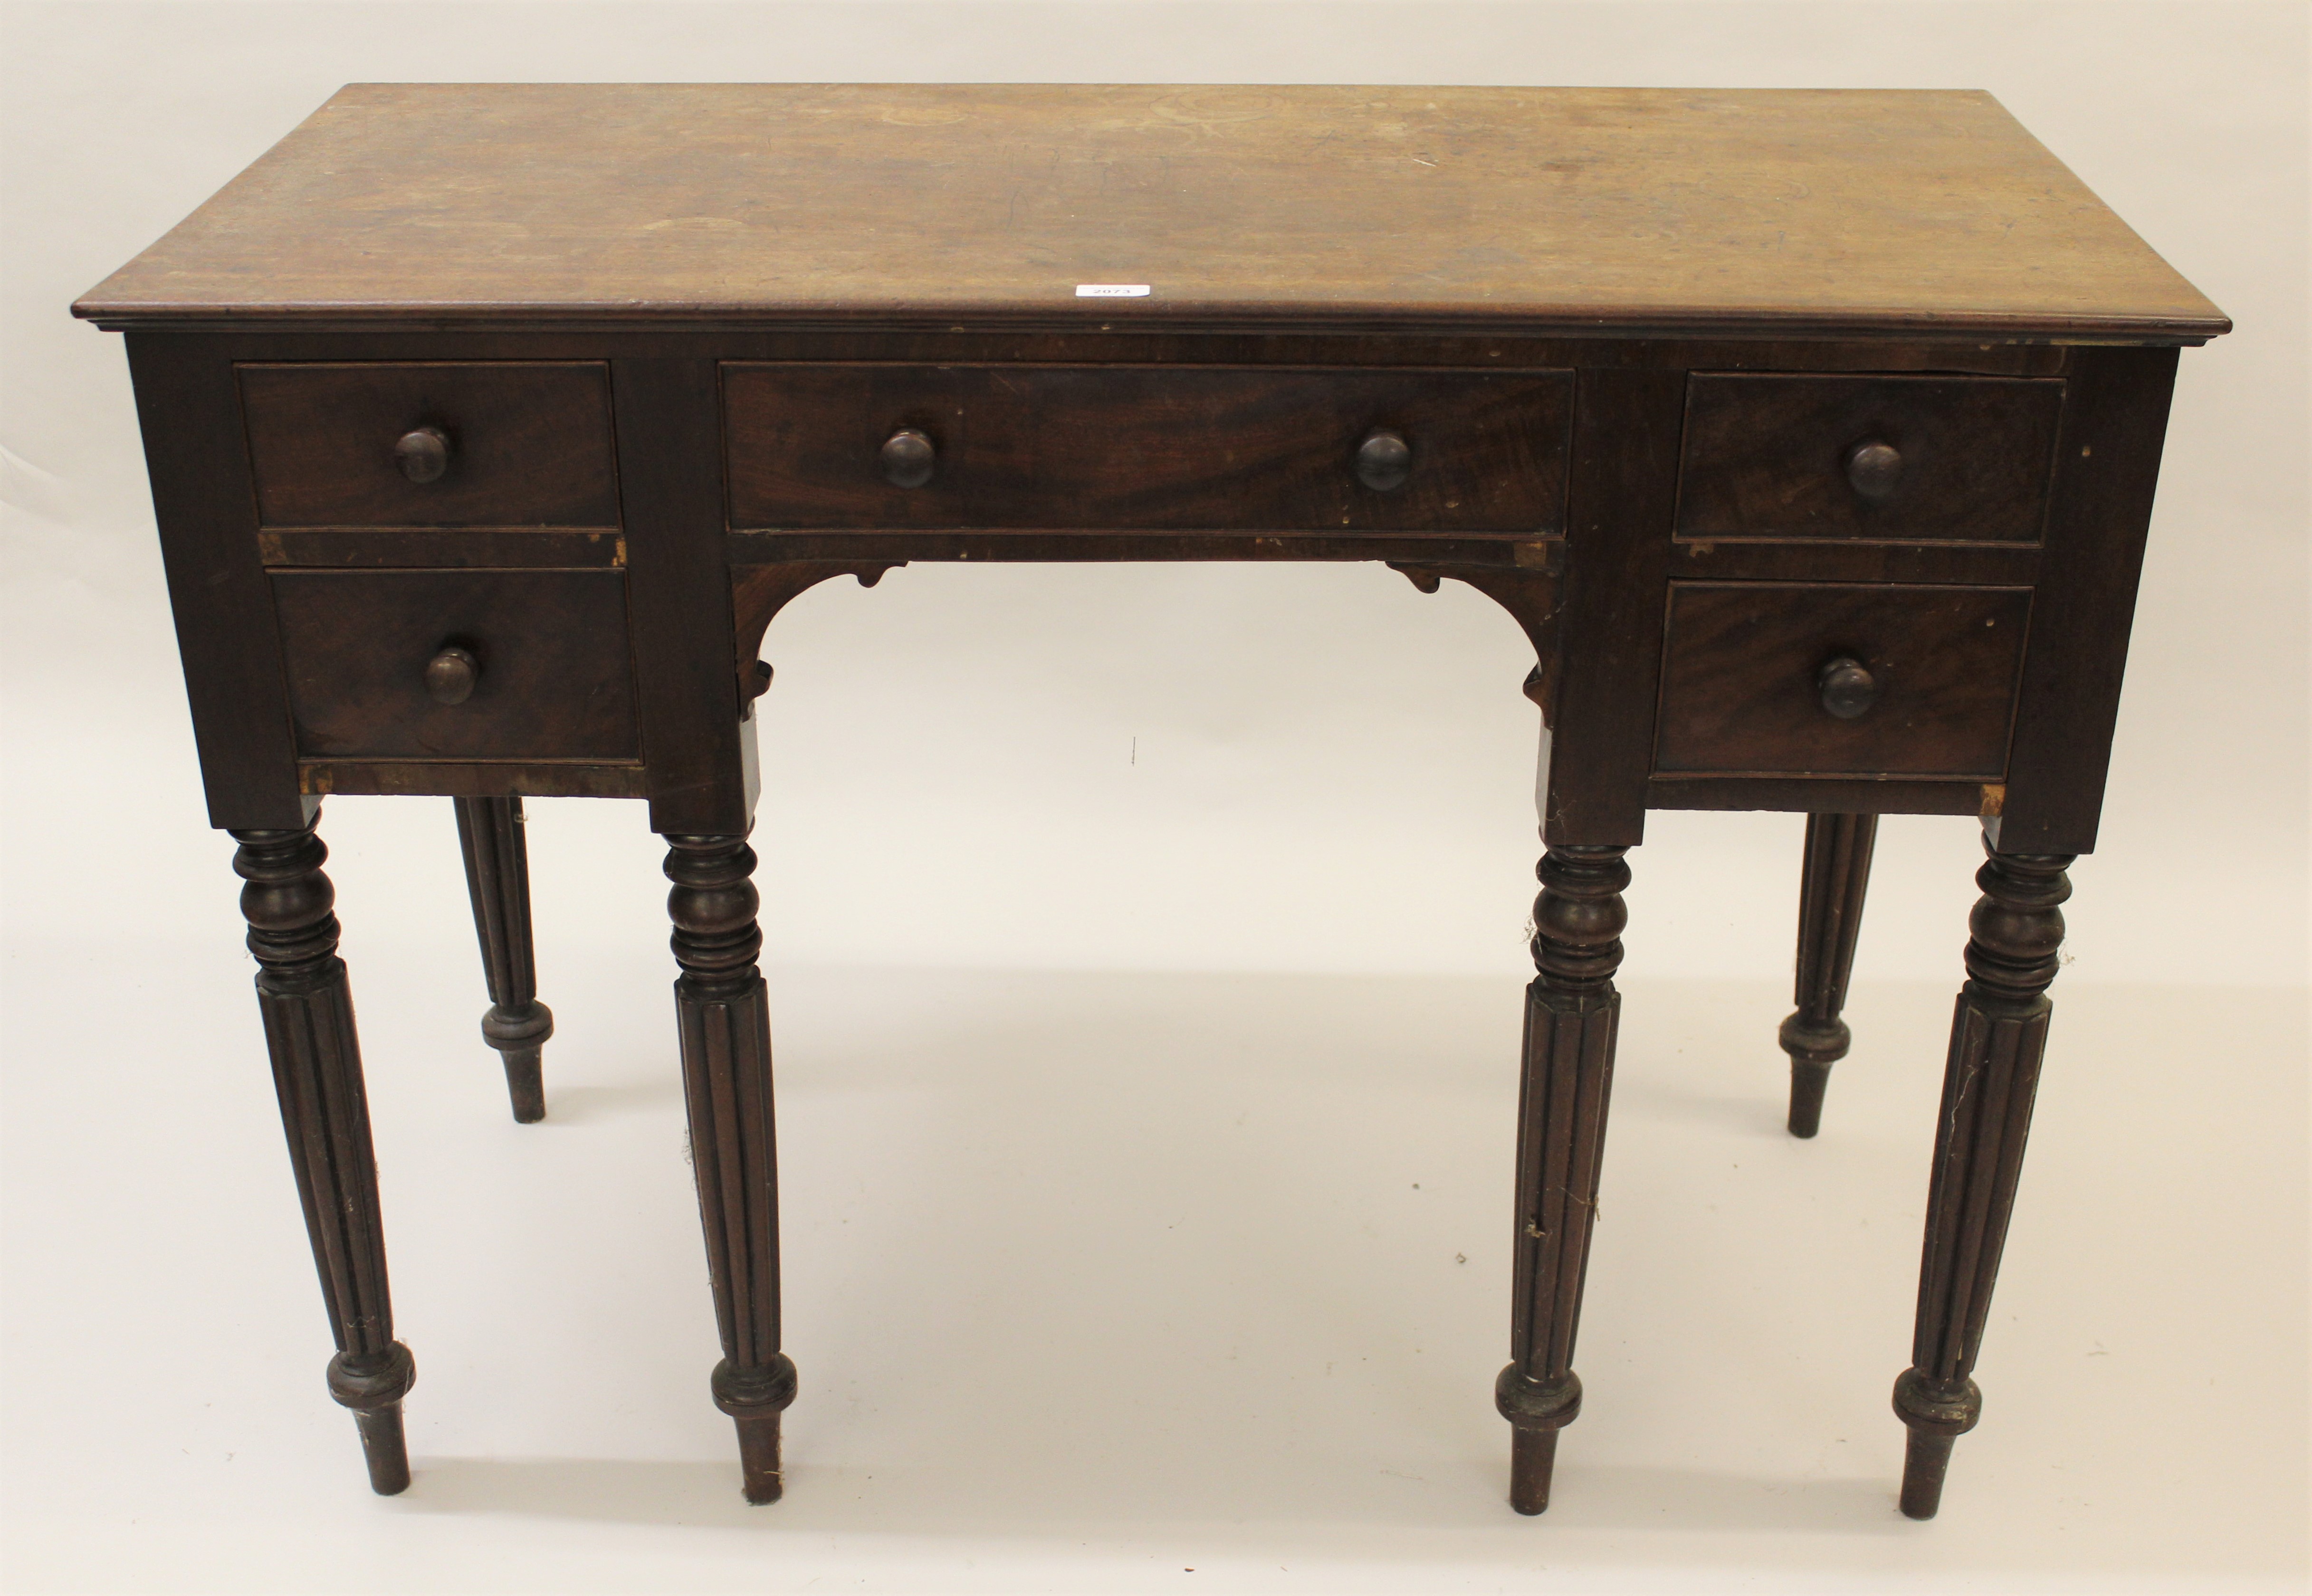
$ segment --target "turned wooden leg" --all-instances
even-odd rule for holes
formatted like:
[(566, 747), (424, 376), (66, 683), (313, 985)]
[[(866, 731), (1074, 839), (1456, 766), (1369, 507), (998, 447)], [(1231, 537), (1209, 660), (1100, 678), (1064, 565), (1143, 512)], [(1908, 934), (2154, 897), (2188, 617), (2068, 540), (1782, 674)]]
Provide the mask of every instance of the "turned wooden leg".
[(1796, 966), (1795, 1012), (1781, 1024), (1778, 1040), (1791, 1060), (1788, 1130), (1800, 1138), (1817, 1136), (1830, 1066), (1850, 1050), (1851, 1032), (1842, 1019), (1867, 889), (1878, 820), (1869, 814), (1817, 814), (1808, 816), (1806, 832)]
[(455, 799), (457, 821), (477, 936), (483, 957), (491, 1006), (480, 1023), (485, 1040), (502, 1054), (514, 1118), (525, 1124), (543, 1119), (542, 1046), (554, 1031), (552, 1012), (536, 998), (535, 960), (523, 814), (520, 797)]
[(338, 957), (333, 887), (320, 868), (328, 853), (311, 823), (302, 830), (236, 830), (235, 870), (245, 881), (241, 907), (250, 927), (247, 943), (259, 964), (256, 986), (296, 1182), (338, 1350), (328, 1369), (331, 1396), (355, 1412), (374, 1491), (397, 1495), (410, 1483), (399, 1403), (415, 1379), (409, 1350), (393, 1337), (377, 1182), (363, 1074), (346, 967)]
[(1984, 893), (1971, 914), (1966, 982), (1957, 1002), (1931, 1177), (1913, 1364), (1896, 1381), (1893, 1405), (1910, 1432), (1901, 1498), (1902, 1512), (1916, 1520), (1935, 1516), (1954, 1440), (1978, 1422), (1982, 1396), (1969, 1374), (1976, 1362), (2019, 1174), (2051, 1010), (2045, 991), (2057, 972), (2071, 856), (1991, 854), (1975, 878)]
[(1619, 934), (1627, 921), (1622, 892), (1631, 880), (1622, 847), (1551, 846), (1540, 864), (1533, 950), (1539, 973), (1528, 988), (1519, 1113), (1511, 1361), (1496, 1381), (1496, 1407), (1514, 1427), (1511, 1503), (1519, 1513), (1539, 1513), (1547, 1507), (1558, 1431), (1579, 1416), (1582, 1389), (1572, 1365), (1597, 1195), (1619, 1007), (1612, 979), (1623, 955)]
[(682, 972), (675, 987), (693, 1159), (723, 1357), (713, 1373), (714, 1401), (738, 1426), (745, 1498), (758, 1504), (777, 1501), (783, 1492), (779, 1416), (797, 1392), (795, 1367), (781, 1350), (775, 1162), (769, 1031), (765, 984), (758, 971), (758, 894), (749, 879), (757, 859), (742, 836), (670, 836), (665, 871), (675, 884), (670, 897), (673, 951)]

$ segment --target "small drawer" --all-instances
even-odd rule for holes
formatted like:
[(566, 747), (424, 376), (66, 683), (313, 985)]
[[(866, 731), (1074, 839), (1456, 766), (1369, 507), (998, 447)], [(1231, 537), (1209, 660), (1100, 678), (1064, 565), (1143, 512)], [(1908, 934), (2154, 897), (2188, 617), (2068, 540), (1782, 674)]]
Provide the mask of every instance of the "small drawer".
[(2033, 593), (2029, 588), (1673, 582), (1670, 587), (1655, 758), (1657, 774), (1950, 777), (1997, 782), (2002, 778)]
[(619, 525), (607, 367), (600, 363), (375, 363), (351, 364), (243, 364), (238, 373), (261, 525), (267, 527), (512, 527), (614, 528)]
[[(622, 574), (615, 570), (543, 571), (279, 572), (272, 577), (299, 751), (304, 757), (433, 759), (632, 759), (639, 755)], [(450, 650), (462, 650), (471, 668), (452, 656), (429, 679), (429, 668)]]
[(1492, 533), (1527, 538), (1554, 534), (1563, 525), (1572, 386), (1567, 372), (834, 364), (733, 363), (723, 367), (730, 524), (738, 529), (1005, 530)]
[(1682, 539), (1834, 539), (1878, 541), (2036, 543), (2040, 539), (2065, 385), (2053, 379), (1696, 373), (1689, 379), (1676, 526)]

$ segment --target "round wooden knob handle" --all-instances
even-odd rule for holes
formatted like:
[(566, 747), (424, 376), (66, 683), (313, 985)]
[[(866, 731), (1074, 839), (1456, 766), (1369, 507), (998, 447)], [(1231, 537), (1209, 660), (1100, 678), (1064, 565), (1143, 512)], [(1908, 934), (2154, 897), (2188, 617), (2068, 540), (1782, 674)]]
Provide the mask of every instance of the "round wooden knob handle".
[(1845, 721), (1858, 718), (1873, 706), (1879, 687), (1872, 673), (1854, 658), (1843, 656), (1826, 662), (1817, 674), (1817, 686), (1823, 708), (1830, 715)]
[(424, 676), (426, 691), (435, 702), (447, 706), (460, 705), (470, 697), (479, 681), (480, 665), (474, 654), (466, 648), (454, 645), (442, 647), (425, 666)]
[(442, 430), (430, 425), (414, 429), (398, 438), (394, 448), (395, 460), (403, 475), (411, 482), (420, 484), (434, 482), (445, 475), (451, 452), (450, 439)]
[(919, 429), (906, 428), (894, 432), (883, 443), (879, 453), (880, 469), (886, 481), (900, 488), (915, 488), (924, 485), (933, 478), (938, 459), (933, 441)]
[(1861, 443), (1848, 451), (1844, 460), (1844, 470), (1853, 490), (1863, 498), (1876, 502), (1891, 498), (1898, 487), (1905, 462), (1899, 451), (1890, 444), (1876, 440)]
[(1367, 435), (1356, 452), (1356, 475), (1362, 484), (1374, 491), (1388, 492), (1400, 487), (1409, 478), (1411, 464), (1410, 446), (1401, 434), (1392, 430), (1378, 429)]

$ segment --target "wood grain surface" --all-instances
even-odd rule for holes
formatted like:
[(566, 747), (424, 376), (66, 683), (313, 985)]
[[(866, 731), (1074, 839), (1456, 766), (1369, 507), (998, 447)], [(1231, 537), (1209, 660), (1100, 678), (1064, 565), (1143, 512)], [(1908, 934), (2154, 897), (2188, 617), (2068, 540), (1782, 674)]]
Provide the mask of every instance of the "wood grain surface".
[[(410, 758), (419, 759), (631, 759), (637, 751), (635, 696), (628, 656), (625, 581), (615, 570), (547, 572), (290, 572), (272, 576), (300, 752), (311, 758)], [(424, 671), (437, 651), (451, 644), (469, 649), (480, 667), (470, 698), (453, 704), (438, 703), (426, 691)]]
[[(1709, 329), (1717, 333), (1896, 331), (2203, 340), (2229, 323), (1984, 92), (1106, 85), (363, 84), (347, 87), (180, 226), (74, 307), (104, 324), (246, 319), (641, 322), (713, 317), (1004, 320), (1090, 327), (1188, 322), (1386, 326), (1467, 323), (1576, 330)], [(1146, 285), (1144, 298), (1078, 298), (1078, 285)]]
[[(600, 362), (361, 362), (241, 365), (239, 377), (261, 523), (268, 527), (430, 526), (614, 528), (619, 523), (607, 367)], [(448, 466), (435, 480), (412, 481), (396, 461), (395, 445), (407, 433), (430, 426), (446, 440)]]
[[(2003, 774), (2032, 594), (2027, 588), (1671, 583), (1654, 767), (1661, 773), (1942, 776), (1996, 783)], [(1824, 709), (1817, 672), (1841, 655), (1861, 662), (1878, 681), (1878, 701), (1855, 719), (1837, 719)]]
[[(1677, 534), (1684, 539), (1796, 538), (1917, 542), (2036, 542), (2044, 519), (2063, 396), (2062, 381), (2001, 378), (1696, 373), (1689, 384), (1677, 519)], [(1857, 489), (1845, 465), (1850, 450), (1874, 445), (1896, 450), (1901, 464), (1891, 490), (1876, 496)]]

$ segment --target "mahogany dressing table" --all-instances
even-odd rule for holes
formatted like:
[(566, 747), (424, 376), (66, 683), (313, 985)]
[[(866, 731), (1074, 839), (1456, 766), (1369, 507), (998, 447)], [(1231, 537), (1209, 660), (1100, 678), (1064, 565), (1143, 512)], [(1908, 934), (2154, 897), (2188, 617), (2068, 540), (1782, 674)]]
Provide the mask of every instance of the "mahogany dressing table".
[(770, 1051), (749, 844), (759, 645), (780, 606), (816, 583), (930, 560), (1360, 560), (1486, 592), (1531, 638), (1545, 746), (1540, 864), (1515, 1177), (1511, 1355), (1494, 1395), (1512, 1430), (1512, 1505), (1545, 1508), (1558, 1434), (1581, 1410), (1573, 1356), (1615, 1047), (1627, 853), (1654, 807), (1807, 812), (1789, 1128), (1816, 1135), (1880, 813), (1979, 814), (1985, 840), (1931, 1172), (1915, 1341), (1893, 1402), (1909, 1434), (1902, 1510), (1933, 1514), (1954, 1440), (1977, 1422), (1976, 1363), (2045, 1040), (2070, 862), (2092, 847), (2177, 352), (2229, 324), (1984, 93), (1329, 87), (363, 85), (348, 88), (74, 311), (126, 336), (211, 820), (233, 836), (265, 1034), (337, 1352), (328, 1387), (356, 1416), (375, 1490), (408, 1482), (400, 1408), (415, 1364), (394, 1334), (361, 1062), (317, 820), (332, 792), (454, 798), (492, 1002), (483, 1025), (524, 1121), (545, 1112), (521, 799), (530, 794), (642, 799), (667, 843), (679, 1048), (722, 1355), (710, 1389), (736, 1424), (747, 1498), (780, 1495), (779, 1417), (798, 1388), (780, 1333)]

